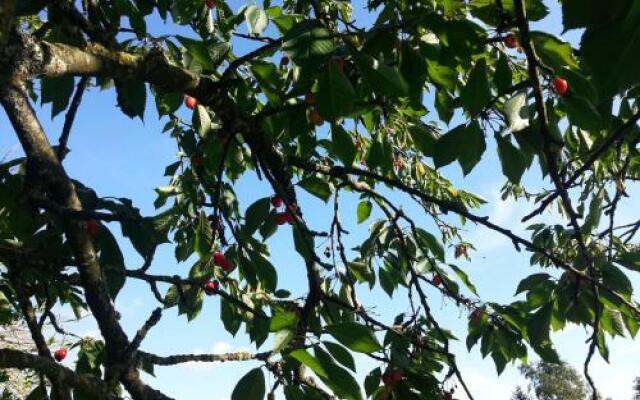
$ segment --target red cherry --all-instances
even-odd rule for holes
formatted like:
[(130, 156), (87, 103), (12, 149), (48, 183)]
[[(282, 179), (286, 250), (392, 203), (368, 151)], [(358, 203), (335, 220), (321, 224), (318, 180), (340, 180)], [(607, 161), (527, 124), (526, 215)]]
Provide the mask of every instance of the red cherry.
[(67, 350), (64, 348), (60, 348), (54, 352), (54, 357), (56, 361), (60, 362), (66, 358), (67, 354)]
[(220, 266), (224, 272), (228, 273), (232, 271), (233, 269), (233, 264), (227, 259), (225, 259), (225, 260)]
[(556, 77), (553, 81), (553, 85), (556, 92), (561, 96), (562, 96), (566, 95), (569, 90), (569, 86), (567, 81), (564, 79), (560, 77)]
[(387, 372), (382, 375), (382, 380), (385, 386), (391, 386), (394, 382), (391, 372)]
[(513, 34), (508, 34), (507, 36), (503, 38), (503, 42), (507, 48), (513, 49), (518, 47), (519, 43), (517, 37)]
[(397, 168), (395, 169), (402, 170), (404, 167), (404, 161), (401, 159), (395, 159), (394, 162), (394, 166)]
[(97, 236), (101, 228), (99, 223), (95, 220), (89, 220), (87, 221), (86, 222), (86, 231), (89, 236), (93, 237)]
[(324, 122), (324, 120), (317, 110), (312, 110), (309, 116), (309, 121), (313, 124), (317, 126), (319, 126), (323, 124)]
[(465, 245), (461, 244), (460, 244), (455, 247), (455, 252), (454, 254), (455, 258), (458, 258), (463, 255), (466, 257), (467, 255), (467, 249)]
[(216, 0), (207, 0), (206, 3), (206, 4), (209, 9), (214, 9), (212, 8), (216, 7)]
[(285, 57), (287, 56), (283, 57), (282, 57), (280, 61), (280, 65), (281, 67), (285, 67), (289, 65), (290, 64), (290, 60), (289, 57)]
[(282, 206), (283, 202), (282, 198), (276, 195), (271, 198), (271, 203), (273, 207), (278, 208)]
[(194, 155), (190, 157), (190, 162), (193, 167), (199, 167), (203, 165), (203, 160), (200, 156), (196, 155)]
[(184, 102), (187, 108), (193, 110), (197, 107), (198, 103), (196, 99), (193, 97), (187, 95), (185, 98)]
[(215, 265), (221, 266), (227, 262), (226, 256), (221, 252), (220, 251), (216, 251), (213, 255), (213, 260)]
[(403, 378), (403, 374), (402, 372), (398, 370), (395, 370), (391, 372), (392, 378), (395, 384), (395, 382), (397, 382), (401, 381)]
[(442, 277), (439, 275), (435, 275), (432, 280), (432, 284), (436, 286), (440, 286), (443, 282)]
[(317, 99), (314, 93), (307, 93), (304, 100), (306, 104), (310, 105), (314, 105), (317, 103)]
[(204, 288), (204, 292), (209, 296), (211, 296), (217, 294), (219, 289), (219, 282), (217, 281), (209, 281), (205, 283)]
[(479, 308), (477, 308), (470, 314), (469, 318), (473, 321), (478, 321), (482, 318), (483, 312), (483, 310)]
[(289, 223), (289, 224), (293, 223), (294, 219), (292, 215), (286, 212), (282, 212), (275, 215), (275, 220), (278, 225), (281, 225)]
[(344, 72), (345, 67), (346, 63), (346, 61), (342, 58), (340, 58), (336, 60), (336, 65), (338, 69), (340, 72)]

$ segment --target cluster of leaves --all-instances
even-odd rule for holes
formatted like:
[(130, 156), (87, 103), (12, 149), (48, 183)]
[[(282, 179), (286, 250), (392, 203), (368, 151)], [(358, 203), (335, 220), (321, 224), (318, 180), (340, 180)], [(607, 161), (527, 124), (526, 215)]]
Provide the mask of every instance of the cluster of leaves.
[[(157, 217), (142, 217), (129, 199), (103, 199), (77, 181), (84, 211), (116, 214), (124, 235), (145, 261), (143, 269), (127, 272), (118, 242), (105, 225), (93, 240), (110, 294), (114, 299), (127, 279), (146, 279), (163, 307), (175, 307), (191, 321), (199, 315), (204, 299), (203, 283), (213, 279), (221, 281), (221, 318), (225, 329), (235, 336), (242, 327), (258, 349), (272, 337), (274, 359), (249, 372), (236, 386), (233, 399), (262, 399), (266, 393), (264, 369), (273, 374), (288, 399), (319, 398), (323, 390), (297, 374), (303, 364), (338, 398), (363, 399), (352, 352), (367, 354), (385, 365), (370, 372), (362, 385), (368, 398), (436, 398), (452, 375), (462, 380), (447, 343), (455, 337), (435, 321), (422, 287), (429, 284), (470, 314), (467, 348), (480, 344), (481, 355), (492, 357), (499, 372), (515, 360), (527, 361), (529, 347), (545, 361), (559, 362), (549, 334), (572, 323), (595, 327), (594, 341), (602, 357), (608, 358), (606, 336), (635, 335), (639, 326), (632, 285), (624, 270), (639, 271), (640, 253), (631, 244), (637, 225), (619, 235), (613, 218), (627, 181), (638, 179), (640, 129), (628, 121), (637, 115), (640, 89), (639, 58), (640, 3), (628, 0), (610, 2), (565, 0), (561, 3), (565, 29), (585, 29), (579, 49), (548, 32), (524, 30), (517, 1), (368, 1), (375, 22), (361, 27), (348, 1), (303, 0), (245, 6), (235, 12), (220, 0), (211, 7), (199, 0), (97, 1), (88, 12), (95, 39), (112, 49), (137, 54), (161, 53), (165, 60), (220, 86), (225, 91), (219, 103), (200, 95), (189, 122), (177, 114), (185, 96), (178, 84), (148, 85), (143, 80), (121, 74), (97, 77), (94, 84), (106, 90), (115, 84), (120, 110), (130, 117), (144, 118), (146, 97), (152, 93), (159, 116), (169, 118), (164, 131), (177, 141), (181, 157), (164, 171), (170, 182), (157, 190)], [(521, 281), (515, 293), (525, 298), (505, 305), (481, 301), (467, 274), (444, 254), (446, 245), (456, 245), (456, 258), (473, 248), (445, 214), (452, 213), (512, 236), (511, 232), (469, 212), (485, 203), (479, 196), (455, 188), (438, 170), (457, 161), (466, 177), (491, 150), (498, 155), (506, 182), (504, 196), (531, 197), (522, 184), (523, 173), (536, 166), (544, 178), (560, 165), (562, 187), (533, 196), (541, 201), (557, 191), (574, 190), (580, 226), (531, 224), (531, 241), (510, 238), (532, 251), (531, 264), (566, 271), (534, 274)], [(74, 257), (64, 236), (65, 213), (49, 209), (35, 213), (25, 190), (26, 173), (21, 159), (0, 165), (0, 260), (9, 271), (3, 279), (7, 315), (19, 312), (10, 306), (19, 297), (8, 275), (16, 268), (38, 307), (69, 303), (78, 314), (86, 307), (73, 266)], [(309, 297), (294, 299), (269, 258), (269, 239), (282, 225), (271, 198), (239, 199), (234, 190), (236, 180), (250, 173), (269, 181), (291, 215), (294, 246), (309, 271)], [(402, 313), (389, 325), (376, 320), (357, 301), (355, 290), (380, 286), (389, 296), (417, 294), (423, 310)], [(350, 252), (344, 247), (337, 196), (341, 190), (358, 194), (357, 221), (364, 224), (378, 208), (386, 218), (371, 220), (367, 237)], [(161, 295), (154, 277), (146, 274), (158, 244), (174, 243), (176, 262), (195, 260), (188, 277), (160, 280), (173, 285)], [(46, 15), (51, 26), (37, 32), (47, 41), (79, 45), (78, 34), (54, 6), (42, 13), (45, 3), (33, 0), (19, 3), (17, 13), (22, 16)], [(42, 77), (39, 94), (42, 103), (51, 103), (53, 117), (68, 108), (74, 89), (74, 76)], [(305, 223), (301, 190), (324, 201), (337, 198), (329, 233), (312, 231)], [(434, 222), (434, 232), (421, 228), (386, 197), (385, 185), (416, 200)], [(76, 371), (103, 376), (104, 350), (102, 342), (82, 340)], [(194, 35), (154, 37), (145, 23), (153, 15), (193, 29)], [(531, 0), (522, 11), (530, 21), (542, 21), (550, 12), (540, 0)], [(542, 83), (536, 86), (524, 54), (529, 46), (534, 47)], [(256, 50), (243, 56), (233, 52), (232, 40), (258, 42)], [(315, 254), (319, 236), (331, 237), (327, 263)], [(562, 97), (553, 92), (551, 81), (562, 76), (572, 89)], [(524, 42), (525, 52), (507, 48), (501, 42), (509, 33)], [(385, 372), (402, 370), (402, 380), (383, 385)], [(214, 252), (223, 252), (233, 268), (222, 268), (214, 262)], [(611, 221), (608, 232), (599, 233), (606, 208)], [(625, 134), (612, 143), (610, 137), (623, 128)], [(152, 365), (142, 360), (140, 367), (152, 373)], [(426, 90), (433, 95), (433, 103), (425, 101)], [(592, 259), (580, 252), (583, 242)], [(565, 206), (563, 216), (576, 218)]]

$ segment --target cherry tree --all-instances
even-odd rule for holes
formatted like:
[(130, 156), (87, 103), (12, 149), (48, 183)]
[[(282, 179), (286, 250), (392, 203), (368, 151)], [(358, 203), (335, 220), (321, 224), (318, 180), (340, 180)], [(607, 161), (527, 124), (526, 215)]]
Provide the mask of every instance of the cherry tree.
[[(578, 49), (557, 36), (531, 27), (550, 13), (542, 0), (367, 0), (367, 18), (359, 18), (350, 1), (322, 0), (265, 1), (233, 10), (222, 0), (0, 0), (0, 101), (25, 155), (4, 160), (0, 167), (0, 323), (26, 325), (35, 350), (0, 344), (0, 368), (33, 371), (38, 377), (31, 398), (80, 399), (170, 399), (148, 383), (140, 372), (190, 362), (258, 362), (236, 385), (231, 399), (364, 399), (430, 399), (475, 398), (450, 346), (454, 337), (431, 309), (444, 298), (469, 315), (467, 348), (492, 358), (498, 372), (534, 353), (549, 364), (561, 361), (549, 334), (573, 323), (589, 328), (583, 371), (594, 400), (599, 395), (588, 367), (595, 356), (607, 358), (610, 337), (637, 334), (640, 312), (628, 274), (640, 269), (637, 235), (640, 222), (619, 217), (620, 206), (634, 203), (626, 189), (639, 179), (640, 1), (561, 0), (563, 29), (581, 32)], [(147, 96), (153, 97), (165, 129), (180, 149), (180, 158), (166, 167), (167, 185), (157, 189), (156, 215), (143, 215), (130, 199), (109, 197), (69, 175), (64, 165), (76, 115), (87, 91), (116, 90), (119, 107), (108, 111), (143, 120)], [(145, 338), (170, 308), (189, 320), (197, 319), (206, 295), (220, 301), (222, 327), (235, 336), (242, 329), (257, 351), (222, 354), (155, 354), (145, 350)], [(474, 225), (511, 240), (516, 250), (529, 253), (535, 272), (517, 284), (519, 298), (504, 304), (483, 300), (457, 260), (472, 257), (474, 247), (462, 229)], [(536, 209), (522, 220), (503, 227), (477, 210), (486, 200), (451, 184), (440, 169), (456, 162), (465, 176), (491, 154), (497, 154), (505, 180), (502, 196), (532, 205)], [(58, 306), (89, 313), (99, 327), (100, 339), (77, 339), (78, 356), (73, 370), (59, 363), (67, 354), (48, 343), (45, 321), (64, 334), (52, 311)], [(143, 281), (157, 307), (137, 331), (124, 330), (115, 301), (121, 288), (129, 281)], [(269, 259), (273, 236), (278, 229), (291, 233), (291, 265), (305, 271), (306, 290), (302, 298), (293, 296), (281, 268)], [(376, 314), (359, 293), (380, 289), (405, 303), (405, 312), (391, 318)], [(174, 246), (176, 263), (192, 262), (188, 276), (158, 271), (153, 256), (159, 246)], [(273, 194), (259, 199), (235, 194), (239, 178), (268, 183)], [(65, 118), (62, 133), (44, 132), (37, 99)], [(116, 224), (144, 262), (137, 268), (125, 266), (121, 243), (110, 230)], [(308, 223), (310, 197), (326, 201), (329, 207), (323, 227)], [(356, 198), (359, 232), (344, 227), (344, 198)], [(360, 380), (354, 376), (356, 352), (381, 364)], [(181, 33), (157, 35), (148, 21), (161, 19)], [(536, 187), (526, 187), (521, 178), (528, 169), (541, 175)], [(403, 211), (406, 201), (419, 208), (429, 222)], [(540, 222), (551, 209), (560, 211), (556, 224)], [(517, 235), (519, 224), (531, 234)]]

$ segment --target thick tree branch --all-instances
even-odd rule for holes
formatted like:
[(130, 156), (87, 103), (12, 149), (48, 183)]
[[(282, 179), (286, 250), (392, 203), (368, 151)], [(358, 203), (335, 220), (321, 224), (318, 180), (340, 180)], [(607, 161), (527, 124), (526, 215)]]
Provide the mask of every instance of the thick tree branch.
[(114, 400), (119, 398), (110, 392), (106, 386), (92, 376), (86, 375), (80, 375), (48, 358), (37, 356), (17, 350), (7, 349), (0, 348), (0, 368), (30, 369), (42, 373), (52, 380), (60, 381), (63, 384), (73, 388), (82, 389), (94, 395), (96, 399), (103, 399)]
[(167, 366), (190, 362), (220, 362), (243, 361), (255, 360), (264, 361), (268, 360), (272, 353), (272, 352), (255, 353), (239, 352), (235, 353), (213, 354), (189, 354), (166, 356), (160, 356), (153, 354), (140, 351), (138, 356), (156, 365)]

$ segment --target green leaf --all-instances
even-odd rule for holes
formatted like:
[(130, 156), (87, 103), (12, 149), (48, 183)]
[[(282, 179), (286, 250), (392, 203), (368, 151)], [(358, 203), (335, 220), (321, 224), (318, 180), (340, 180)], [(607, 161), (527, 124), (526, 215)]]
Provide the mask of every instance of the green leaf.
[(181, 105), (183, 100), (183, 94), (179, 92), (170, 92), (166, 93), (161, 91), (155, 91), (155, 99), (157, 111), (160, 117), (173, 113), (177, 111)]
[(577, 95), (571, 93), (563, 98), (569, 120), (572, 124), (588, 131), (593, 132), (598, 132), (603, 127), (602, 119), (600, 114), (592, 103), (585, 97)]
[(466, 126), (464, 133), (463, 141), (459, 145), (460, 151), (457, 158), (465, 176), (473, 170), (480, 160), (486, 149), (486, 145), (484, 133), (476, 120), (470, 124)]
[(208, 136), (209, 131), (211, 130), (211, 119), (207, 110), (204, 106), (198, 104), (195, 111), (192, 115), (192, 122), (193, 126), (200, 137), (204, 139)]
[(381, 349), (381, 347), (377, 339), (371, 330), (367, 327), (356, 323), (346, 322), (338, 324), (326, 326), (327, 332), (342, 344), (354, 351), (364, 353), (372, 353)]
[(421, 246), (426, 246), (430, 251), (438, 260), (443, 262), (445, 258), (445, 254), (444, 249), (442, 245), (434, 235), (418, 227), (416, 230), (417, 235), (416, 238), (418, 242)]
[(640, 251), (631, 251), (629, 252), (625, 252), (620, 254), (616, 260), (616, 262), (625, 267), (632, 270), (640, 272)]
[(331, 128), (331, 134), (333, 146), (333, 152), (345, 166), (351, 166), (355, 159), (357, 149), (350, 135), (341, 125), (333, 124)]
[(279, 352), (285, 348), (291, 341), (295, 336), (295, 331), (291, 329), (284, 329), (277, 332), (274, 337), (273, 342), (273, 352)]
[[(45, 387), (41, 385), (39, 385), (28, 394), (25, 398), (25, 400), (40, 400), (48, 398), (47, 392)], [(14, 396), (8, 396), (9, 399), (13, 397)], [(7, 393), (9, 392), (5, 392), (3, 393)]]
[(348, 400), (362, 400), (362, 396), (360, 388), (358, 384), (349, 372), (338, 365), (333, 361), (332, 357), (319, 346), (314, 346), (315, 357), (322, 366), (323, 370), (327, 372), (327, 378), (322, 381), (331, 388), (338, 398)]
[[(494, 0), (475, 0), (470, 4), (472, 8), (471, 14), (484, 22), (496, 27), (500, 22), (500, 16)], [(530, 21), (537, 21), (543, 19), (549, 12), (542, 0), (526, 0), (525, 6), (527, 17)], [(502, 3), (508, 18), (512, 20), (515, 18), (515, 11), (514, 0), (503, 0)]]
[(318, 112), (327, 120), (332, 121), (348, 114), (352, 111), (356, 97), (356, 95), (351, 83), (344, 74), (338, 67), (336, 62), (331, 61), (325, 71), (320, 77), (318, 82), (317, 105)]
[(553, 306), (553, 303), (547, 303), (531, 316), (527, 322), (527, 332), (529, 340), (533, 348), (541, 357), (544, 361), (551, 362), (558, 362), (559, 358), (552, 346), (549, 336), (551, 318)]
[(246, 22), (248, 29), (249, 35), (259, 35), (264, 32), (268, 25), (269, 20), (267, 15), (265, 11), (261, 9), (254, 5), (251, 5), (246, 8), (244, 13)]
[(266, 291), (271, 292), (275, 291), (277, 287), (278, 281), (278, 277), (277, 272), (275, 268), (268, 259), (263, 256), (260, 253), (254, 252), (251, 255), (251, 260), (257, 276), (262, 286)]
[(265, 378), (261, 368), (255, 368), (247, 373), (236, 385), (231, 396), (231, 400), (263, 400), (266, 393)]
[(298, 322), (299, 318), (298, 314), (292, 310), (290, 310), (278, 307), (274, 309), (274, 313), (270, 321), (270, 326), (269, 330), (273, 332), (282, 330), (288, 328), (294, 328)]
[(178, 35), (176, 38), (184, 47), (192, 58), (206, 71), (214, 71), (220, 64), (231, 49), (231, 45), (225, 42), (221, 43), (203, 42), (205, 41), (191, 39), (183, 36)]
[(435, 150), (433, 156), (435, 167), (440, 168), (451, 163), (457, 159), (460, 151), (460, 146), (466, 127), (465, 125), (459, 125), (443, 135), (439, 138), (435, 145)]
[(326, 181), (316, 176), (307, 176), (297, 184), (311, 194), (317, 197), (326, 202), (328, 201), (332, 194), (332, 189), (330, 184)]
[(553, 35), (543, 32), (535, 31), (531, 33), (532, 41), (539, 57), (544, 64), (556, 70), (558, 70), (563, 67), (577, 68), (578, 66), (577, 62), (575, 58), (570, 44)]
[(495, 70), (494, 80), (499, 94), (505, 93), (511, 88), (513, 83), (512, 76), (512, 72), (510, 64), (508, 58), (505, 54), (501, 54), (496, 65)]
[(69, 103), (70, 97), (72, 96), (74, 88), (74, 78), (71, 76), (60, 76), (62, 77), (42, 78), (41, 83), (41, 104), (52, 103), (51, 116), (52, 119), (58, 114), (66, 109)]
[(498, 145), (498, 153), (502, 167), (503, 174), (509, 179), (509, 181), (515, 184), (519, 184), (522, 176), (529, 164), (521, 151), (512, 144), (510, 140), (496, 133), (495, 138)]
[(565, 30), (584, 27), (603, 25), (624, 17), (626, 11), (633, 2), (633, 0), (611, 0), (606, 2), (599, 0), (562, 0), (562, 8), (563, 22)]
[(458, 74), (456, 70), (448, 66), (440, 64), (434, 60), (428, 60), (427, 65), (427, 72), (430, 79), (435, 85), (441, 88), (446, 89), (450, 89), (452, 90), (456, 88), (458, 81)]
[(478, 296), (478, 293), (476, 288), (470, 280), (467, 274), (462, 270), (456, 266), (452, 264), (449, 264), (449, 266), (456, 274), (465, 285), (471, 292), (477, 296)]
[(362, 53), (354, 53), (355, 60), (365, 80), (374, 92), (384, 96), (393, 97), (401, 97), (408, 95), (408, 86), (404, 79), (396, 68), (390, 67), (383, 62), (377, 59)]
[(322, 62), (332, 54), (334, 50), (334, 44), (331, 38), (331, 34), (318, 20), (305, 20), (292, 27), (283, 37), (284, 44), (282, 48), (294, 62), (300, 65), (311, 65)]
[(532, 290), (537, 287), (541, 284), (546, 284), (551, 278), (550, 274), (542, 273), (537, 274), (533, 274), (524, 279), (520, 281), (515, 293), (516, 295), (523, 292)]
[(144, 115), (146, 103), (146, 89), (145, 82), (141, 80), (129, 78), (130, 79), (115, 79), (118, 105), (124, 114), (131, 118), (139, 117), (142, 121), (144, 119)]
[(358, 204), (357, 211), (357, 220), (358, 224), (359, 224), (365, 221), (369, 218), (372, 211), (373, 206), (371, 202), (369, 201), (362, 201)]
[(592, 26), (587, 29), (582, 38), (581, 47), (584, 58), (593, 71), (594, 82), (601, 95), (607, 97), (621, 92), (640, 83), (640, 58), (636, 56), (640, 51), (640, 2), (633, 1), (631, 6), (627, 7), (623, 17), (601, 26)]
[(508, 123), (509, 130), (513, 133), (519, 132), (529, 127), (529, 109), (527, 103), (527, 97), (526, 92), (518, 92), (504, 102), (504, 113)]
[(328, 377), (327, 373), (317, 359), (305, 350), (303, 349), (298, 349), (290, 353), (290, 356), (309, 368), (319, 377), (324, 380)]
[(335, 359), (341, 364), (348, 368), (354, 372), (356, 372), (355, 362), (352, 355), (347, 349), (340, 345), (336, 343), (325, 341), (323, 341), (324, 346)]
[(603, 192), (599, 192), (593, 196), (592, 200), (589, 206), (589, 212), (585, 218), (584, 222), (581, 228), (582, 232), (586, 234), (589, 234), (595, 229), (599, 226), (603, 210), (602, 209), (603, 196)]
[(428, 125), (422, 124), (417, 124), (419, 125), (414, 125), (409, 128), (409, 132), (417, 149), (421, 151), (425, 156), (434, 156), (435, 153), (436, 143), (439, 137), (435, 128)]
[(243, 232), (249, 235), (252, 235), (264, 221), (268, 219), (271, 208), (270, 198), (266, 197), (260, 199), (256, 201), (248, 207), (245, 213), (245, 223), (242, 228)]
[(486, 149), (486, 144), (483, 132), (478, 123), (475, 121), (468, 125), (461, 125), (448, 132), (439, 138), (435, 145), (434, 158), (434, 163), (437, 168), (447, 165), (457, 159), (465, 176), (477, 165)]
[(491, 99), (491, 91), (487, 75), (487, 66), (486, 59), (482, 58), (476, 62), (476, 64), (470, 74), (466, 84), (462, 90), (460, 96), (461, 102), (464, 108), (472, 118), (478, 116)]
[(108, 290), (111, 298), (115, 299), (117, 295), (125, 283), (126, 277), (126, 270), (124, 261), (124, 257), (115, 238), (106, 226), (102, 226), (96, 242), (97, 246), (100, 250), (99, 261), (105, 275)]
[(239, 329), (242, 322), (240, 316), (235, 307), (232, 303), (222, 297), (220, 301), (221, 309), (221, 319), (226, 330), (230, 333), (235, 336)]

